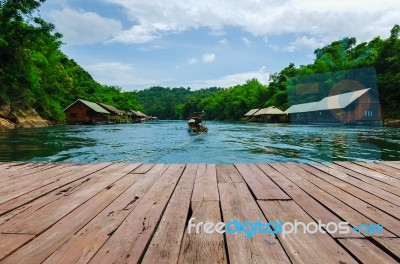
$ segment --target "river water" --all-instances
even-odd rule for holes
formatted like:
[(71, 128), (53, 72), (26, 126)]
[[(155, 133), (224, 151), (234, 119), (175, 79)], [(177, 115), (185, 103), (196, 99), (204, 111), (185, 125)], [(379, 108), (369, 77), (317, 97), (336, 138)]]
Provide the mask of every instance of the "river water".
[(90, 126), (57, 126), (45, 128), (23, 129), (0, 131), (0, 161), (19, 161), (86, 162), (118, 161), (133, 162), (172, 163), (254, 163), (277, 162), (341, 161), (350, 160), (365, 161), (382, 160), (400, 160), (400, 128), (372, 127), (316, 126), (281, 124), (265, 124), (221, 122), (208, 121), (206, 124), (210, 132), (203, 134), (192, 134), (188, 132), (186, 121), (159, 121), (137, 124), (104, 125)]

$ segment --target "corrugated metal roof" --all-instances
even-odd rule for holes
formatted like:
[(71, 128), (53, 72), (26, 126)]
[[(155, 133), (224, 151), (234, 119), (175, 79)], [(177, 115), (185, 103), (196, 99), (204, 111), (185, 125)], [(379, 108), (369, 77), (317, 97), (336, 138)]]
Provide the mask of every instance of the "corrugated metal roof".
[(244, 116), (250, 116), (254, 115), (258, 110), (259, 112), (259, 109), (251, 109), (251, 110), (247, 112)]
[(103, 108), (99, 105), (95, 103), (87, 101), (81, 99), (77, 99), (80, 101), (88, 107), (92, 109), (94, 111), (98, 113), (101, 113), (110, 114), (107, 110)]
[(112, 106), (102, 103), (97, 102), (97, 104), (101, 106), (103, 108), (110, 112), (112, 112), (116, 114), (122, 114), (125, 112), (123, 111), (122, 111)]
[(261, 109), (255, 114), (254, 114), (255, 116), (262, 115), (278, 115), (285, 114), (284, 112), (277, 108), (273, 106), (270, 107)]
[(95, 103), (80, 99), (77, 100), (66, 108), (65, 110), (64, 108), (64, 112), (70, 108), (72, 106), (78, 102), (80, 102), (82, 103), (94, 111), (98, 113), (110, 114), (110, 113), (99, 105)]
[(147, 117), (147, 115), (138, 110), (136, 112), (143, 117)]
[(298, 113), (309, 112), (310, 110), (317, 102), (313, 102), (309, 103), (305, 103), (301, 104), (293, 105), (285, 111), (285, 113), (290, 114), (294, 113)]
[(134, 116), (141, 117), (147, 117), (145, 114), (140, 111), (130, 110), (134, 115)]
[(370, 90), (370, 88), (366, 88), (368, 89), (364, 89), (355, 91), (327, 97), (324, 98), (312, 107), (310, 111), (332, 110), (337, 109), (341, 109), (345, 108), (364, 94)]

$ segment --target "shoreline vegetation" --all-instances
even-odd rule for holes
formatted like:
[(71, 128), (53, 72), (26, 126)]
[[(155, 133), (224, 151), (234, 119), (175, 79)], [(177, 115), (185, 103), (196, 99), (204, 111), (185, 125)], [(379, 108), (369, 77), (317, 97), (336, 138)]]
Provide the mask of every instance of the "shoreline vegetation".
[[(374, 68), (376, 72), (376, 80), (380, 96), (386, 104), (385, 117), (389, 125), (400, 124), (400, 25), (394, 25), (387, 40), (376, 37), (368, 42), (357, 43), (355, 38), (347, 37), (315, 50), (313, 63), (297, 66), (292, 63), (279, 72), (270, 75), (269, 84), (263, 84), (254, 78), (245, 83), (228, 88), (215, 87), (193, 90), (189, 87), (183, 88), (153, 87), (138, 91), (123, 91), (120, 87), (103, 85), (95, 81), (92, 76), (72, 59), (68, 58), (61, 50), (62, 42), (62, 34), (55, 32), (55, 26), (38, 17), (37, 9), (45, 0), (14, 1), (8, 0), (0, 3), (0, 78), (0, 127), (7, 128), (41, 126), (65, 121), (64, 109), (77, 99), (104, 103), (122, 110), (135, 109), (163, 119), (186, 119), (190, 113), (206, 111), (208, 120), (224, 120), (231, 121), (240, 120), (249, 109), (274, 106), (282, 110), (289, 108), (287, 81), (294, 77), (364, 68)], [(326, 96), (323, 90), (320, 96)], [(333, 80), (326, 80), (327, 84)]]

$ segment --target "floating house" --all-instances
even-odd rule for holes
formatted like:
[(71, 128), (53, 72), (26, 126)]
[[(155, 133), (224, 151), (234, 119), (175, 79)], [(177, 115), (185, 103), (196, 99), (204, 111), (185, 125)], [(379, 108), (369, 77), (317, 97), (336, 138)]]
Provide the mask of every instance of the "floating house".
[(255, 119), (259, 122), (279, 122), (282, 115), (286, 115), (283, 111), (273, 106), (270, 107), (261, 109), (257, 111), (254, 115)]
[(146, 121), (147, 119), (147, 115), (146, 115), (140, 111), (134, 110), (130, 110), (126, 112), (127, 115), (131, 117), (132, 121), (132, 122), (136, 123)]
[(98, 104), (80, 99), (79, 99), (63, 110), (66, 114), (67, 118), (67, 123), (72, 124), (95, 124), (107, 122), (110, 112), (105, 109)]
[(274, 106), (271, 106), (271, 107), (259, 109), (252, 109), (245, 114), (244, 120), (252, 122), (279, 122), (281, 116), (286, 115), (285, 112), (282, 111)]
[(361, 124), (382, 123), (383, 113), (381, 107), (381, 102), (379, 96), (369, 88), (350, 92), (326, 97), (319, 101), (301, 104), (293, 105), (284, 112), (289, 114), (292, 122), (319, 123), (352, 123)]
[(98, 105), (107, 110), (110, 114), (108, 118), (110, 122), (123, 123), (130, 122), (130, 120), (128, 116), (123, 117), (125, 113), (125, 112), (118, 109), (110, 105), (105, 104), (103, 103), (97, 102)]
[(251, 110), (247, 112), (244, 116), (247, 117), (251, 117), (261, 109), (251, 109)]
[(125, 112), (118, 109), (114, 107), (103, 103), (97, 102), (97, 104), (101, 106), (101, 107), (105, 109), (109, 112), (110, 112), (111, 117), (112, 116), (120, 116), (124, 115)]

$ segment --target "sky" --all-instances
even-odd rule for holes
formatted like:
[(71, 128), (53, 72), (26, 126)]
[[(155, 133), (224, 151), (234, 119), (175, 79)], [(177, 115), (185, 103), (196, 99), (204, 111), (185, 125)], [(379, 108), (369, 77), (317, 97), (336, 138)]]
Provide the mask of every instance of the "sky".
[(196, 89), (211, 87), (231, 87), (256, 77), (262, 83), (267, 84), (271, 73), (277, 73), (292, 62), (297, 66), (312, 63), (314, 58), (314, 50), (344, 37), (357, 37), (358, 43), (368, 41), (377, 36), (387, 39), (393, 26), (400, 23), (400, 0), (394, 0), (238, 0), (59, 0), (48, 0), (40, 7), (40, 14), (45, 20), (55, 24), (57, 32), (63, 34), (63, 52), (90, 73), (95, 80), (103, 84), (119, 86), (125, 91), (140, 90), (153, 86), (174, 87), (189, 87)]

